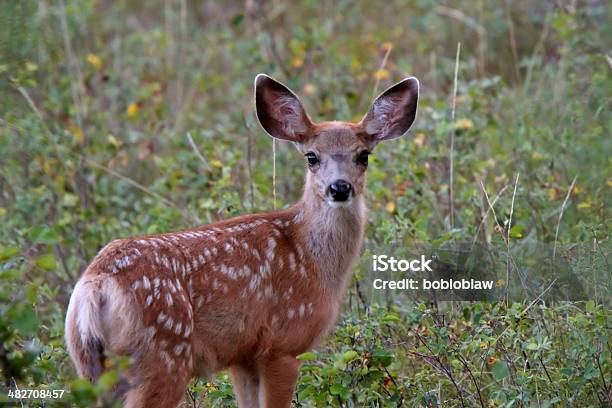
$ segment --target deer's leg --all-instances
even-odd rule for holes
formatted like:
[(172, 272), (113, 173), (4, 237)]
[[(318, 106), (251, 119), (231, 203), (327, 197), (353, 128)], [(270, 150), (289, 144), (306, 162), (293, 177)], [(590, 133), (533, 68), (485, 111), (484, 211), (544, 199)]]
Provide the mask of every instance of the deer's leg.
[(174, 408), (178, 406), (183, 397), (191, 375), (191, 368), (190, 355), (182, 354), (178, 356), (173, 352), (178, 349), (170, 350), (168, 347), (168, 351), (152, 349), (145, 357), (138, 361), (129, 368), (127, 374), (127, 380), (129, 384), (129, 389), (125, 394), (123, 405), (126, 408), (147, 407)]
[(238, 408), (259, 408), (258, 389), (259, 391), (260, 379), (259, 374), (256, 367), (249, 365), (237, 365), (231, 367), (231, 374), (233, 387), (237, 402)]
[(293, 398), (298, 377), (300, 363), (295, 357), (289, 355), (279, 356), (262, 361), (261, 370), (262, 381), (260, 387), (260, 400), (261, 408), (286, 408), (291, 406), (291, 402)]
[(154, 407), (165, 408), (176, 408), (184, 396), (188, 381), (187, 377), (177, 378), (173, 378), (172, 374), (165, 372), (151, 378), (151, 377), (143, 382), (134, 386), (126, 393), (123, 405), (126, 408)]

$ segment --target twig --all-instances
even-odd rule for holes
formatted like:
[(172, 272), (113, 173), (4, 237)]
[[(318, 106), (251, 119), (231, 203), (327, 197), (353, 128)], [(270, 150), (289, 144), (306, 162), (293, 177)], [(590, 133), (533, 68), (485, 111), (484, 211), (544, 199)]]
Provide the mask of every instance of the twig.
[(454, 80), (452, 104), (451, 115), (451, 136), (450, 147), (449, 192), (449, 217), (451, 230), (454, 227), (454, 193), (453, 189), (454, 177), (454, 155), (455, 133), (456, 100), (458, 76), (458, 70), (461, 47), (461, 43), (457, 42), (457, 48), (454, 75)]
[(564, 211), (565, 207), (573, 189), (577, 178), (577, 176), (575, 176), (569, 188), (566, 196), (562, 205), (556, 227), (554, 244), (553, 249), (553, 256), (552, 260), (553, 266), (555, 261), (556, 253), (556, 249), (557, 243), (560, 224)]
[(166, 205), (177, 209), (182, 210), (176, 203), (166, 198), (151, 190), (145, 186), (130, 178), (119, 173), (112, 169), (108, 167), (98, 163), (86, 157), (82, 156), (83, 160), (91, 166), (102, 170), (122, 180), (146, 193), (159, 200)]
[[(497, 216), (493, 206), (486, 191), (483, 181), (481, 179), (481, 186), (483, 191), (485, 195), (486, 200), (493, 214), (497, 228), (501, 231), (502, 238), (505, 242), (507, 238), (506, 235), (503, 235), (504, 228), (500, 224), (497, 218)], [(517, 269), (518, 275), (524, 288), (526, 288), (523, 276), (517, 266), (511, 254), (508, 252), (509, 259), (513, 266)], [(508, 285), (508, 282), (505, 283)]]
[(188, 141), (192, 149), (196, 155), (203, 163), (207, 170), (210, 171), (210, 167), (208, 163), (194, 142), (190, 132), (187, 132), (186, 136), (187, 136)]
[(546, 289), (542, 292), (519, 314), (519, 316), (523, 316), (531, 307), (547, 293), (554, 284), (555, 283), (557, 279), (555, 278)]
[(443, 364), (439, 356), (435, 353), (433, 351), (429, 346), (418, 333), (416, 330), (414, 332), (417, 338), (428, 350), (431, 354), (431, 358), (433, 358), (439, 365), (446, 375), (450, 380), (459, 394), (461, 406), (465, 407), (464, 399), (463, 397), (463, 393), (460, 388), (458, 384), (454, 378), (451, 371)]
[(464, 24), (473, 30), (478, 34), (479, 66), (480, 75), (484, 75), (485, 71), (486, 37), (486, 31), (485, 27), (473, 18), (467, 15), (461, 11), (447, 6), (436, 6), (435, 11), (439, 14), (454, 19)]
[[(385, 67), (387, 63), (389, 55), (393, 47), (391, 43), (387, 48), (384, 56), (378, 71), (382, 71)], [(375, 75), (376, 79), (372, 94), (372, 100), (377, 96), (378, 88), (380, 81), (380, 75)]]
[(247, 167), (250, 189), (250, 202), (251, 210), (255, 209), (254, 208), (254, 185), (252, 171), (252, 136), (250, 127), (246, 119), (246, 115), (243, 113), (243, 119), (245, 126), (247, 130)]
[(510, 6), (508, 0), (505, 0), (506, 18), (507, 23), (508, 27), (508, 32), (509, 38), (513, 59), (514, 73), (518, 82), (520, 79), (520, 75), (518, 63), (518, 54), (516, 40), (514, 30), (514, 25), (511, 17), (510, 10)]
[(84, 106), (82, 102), (82, 88), (84, 81), (80, 66), (74, 55), (68, 29), (65, 4), (64, 0), (60, 2), (61, 13), (60, 14), (60, 22), (64, 45), (68, 62), (67, 66), (75, 71), (77, 82), (77, 88), (71, 80), (71, 91), (76, 114), (77, 123), (82, 132), (86, 132), (83, 128), (82, 114), (84, 110)]
[(518, 172), (515, 179), (515, 183), (512, 197), (511, 206), (508, 224), (506, 230), (507, 238), (506, 236), (507, 252), (507, 257), (506, 280), (506, 294), (505, 292), (506, 300), (506, 305), (508, 305), (508, 291), (507, 291), (509, 283), (510, 265), (510, 230), (512, 226), (512, 220), (514, 208), (514, 204), (520, 172)]
[(273, 185), (273, 209), (276, 209), (276, 140), (274, 137), (272, 140), (273, 167), (273, 177), (272, 181)]
[(550, 376), (546, 366), (545, 365), (541, 356), (541, 355), (538, 354), (538, 358), (541, 364), (544, 369), (546, 375), (550, 383), (552, 384), (553, 382)]
[[(486, 211), (474, 235), (474, 236), (470, 252), (472, 251), (476, 241), (479, 233), (487, 218), (490, 211), (491, 211), (491, 207), (487, 207)], [(509, 185), (505, 185), (499, 192), (493, 200), (492, 203), (493, 207), (494, 206), (498, 200), (505, 191)]]
[(480, 388), (472, 371), (470, 368), (468, 363), (464, 357), (457, 351), (457, 356), (467, 370), (471, 379), (475, 386), (481, 407), (485, 407), (482, 397)]

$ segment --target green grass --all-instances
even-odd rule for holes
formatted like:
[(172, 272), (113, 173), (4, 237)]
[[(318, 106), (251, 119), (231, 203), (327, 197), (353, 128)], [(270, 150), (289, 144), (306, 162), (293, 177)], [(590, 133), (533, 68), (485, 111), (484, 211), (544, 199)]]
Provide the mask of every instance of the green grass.
[[(369, 296), (367, 270), (358, 267), (338, 328), (314, 354), (306, 354), (295, 402), (301, 406), (608, 406), (612, 398), (610, 343), (610, 205), (612, 201), (611, 74), (609, 7), (606, 3), (514, 2), (448, 2), (445, 7), (432, 1), (350, 2), (272, 2), (246, 9), (243, 2), (146, 1), (141, 7), (127, 1), (7, 1), (0, 3), (0, 379), (26, 387), (73, 387), (73, 401), (86, 406), (114, 382), (111, 374), (95, 388), (77, 381), (63, 343), (63, 319), (70, 292), (81, 271), (104, 244), (118, 237), (172, 230), (273, 207), (273, 143), (256, 124), (252, 104), (252, 80), (258, 72), (270, 73), (297, 91), (315, 120), (359, 120), (378, 91), (408, 75), (417, 76), (422, 84), (419, 117), (408, 137), (379, 145), (373, 157), (368, 178), (369, 223), (364, 261), (373, 247), (424, 243), (440, 249), (452, 242), (477, 240), (501, 251), (498, 261), (504, 264), (510, 212), (513, 203), (509, 248), (518, 257), (526, 246), (556, 247), (565, 266), (585, 281), (589, 302), (538, 301), (449, 303), (419, 302), (404, 295)], [(305, 168), (302, 157), (287, 143), (276, 143), (276, 206), (288, 206), (298, 198)], [(222, 374), (213, 380), (193, 382), (188, 406), (224, 406), (233, 403), (228, 377)], [(457, 41), (461, 42), (455, 124), (450, 119)], [(455, 128), (452, 222), (449, 213), (450, 133)], [(499, 227), (489, 212), (483, 186), (491, 200), (502, 192), (494, 206)], [(510, 278), (529, 270), (529, 265), (519, 265)], [(367, 293), (360, 300), (356, 283)]]

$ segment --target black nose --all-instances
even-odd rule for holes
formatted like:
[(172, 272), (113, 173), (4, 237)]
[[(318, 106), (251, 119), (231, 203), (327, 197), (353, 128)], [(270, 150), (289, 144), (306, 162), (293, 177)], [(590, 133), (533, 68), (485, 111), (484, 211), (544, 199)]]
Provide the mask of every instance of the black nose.
[(338, 180), (330, 185), (330, 193), (333, 199), (340, 202), (346, 201), (349, 197), (352, 188), (350, 184), (343, 180)]

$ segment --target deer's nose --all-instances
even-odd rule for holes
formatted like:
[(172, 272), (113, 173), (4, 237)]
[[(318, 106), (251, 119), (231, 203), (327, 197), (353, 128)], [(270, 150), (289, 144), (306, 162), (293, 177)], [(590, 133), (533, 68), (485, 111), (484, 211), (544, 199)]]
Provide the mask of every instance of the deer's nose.
[(331, 184), (329, 188), (330, 194), (334, 201), (338, 201), (341, 202), (345, 201), (349, 198), (352, 188), (350, 184), (344, 180), (338, 180)]

